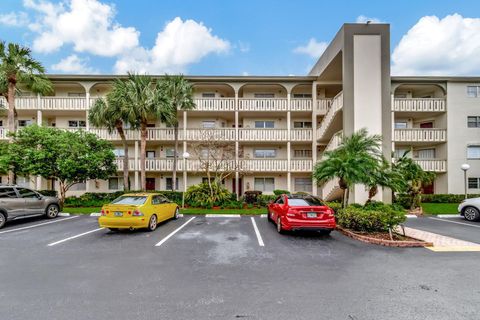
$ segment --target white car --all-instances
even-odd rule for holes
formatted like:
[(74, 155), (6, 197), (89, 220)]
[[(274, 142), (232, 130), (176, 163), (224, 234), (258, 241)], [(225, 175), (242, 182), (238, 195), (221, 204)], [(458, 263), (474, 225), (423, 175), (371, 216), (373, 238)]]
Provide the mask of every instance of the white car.
[(459, 212), (466, 220), (471, 221), (476, 221), (480, 220), (480, 198), (470, 198), (472, 199), (467, 199), (462, 201), (459, 206), (458, 209)]

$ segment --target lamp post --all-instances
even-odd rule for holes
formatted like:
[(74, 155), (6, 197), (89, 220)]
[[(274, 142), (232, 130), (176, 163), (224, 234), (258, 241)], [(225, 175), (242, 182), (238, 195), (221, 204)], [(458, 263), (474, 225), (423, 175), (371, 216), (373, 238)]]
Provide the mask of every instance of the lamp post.
[(461, 165), (461, 168), (464, 172), (464, 185), (465, 195), (465, 199), (467, 199), (468, 182), (467, 179), (467, 172), (470, 168), (470, 165), (465, 163)]
[(182, 156), (183, 156), (183, 184), (182, 203), (182, 208), (185, 208), (185, 195), (187, 188), (187, 184), (186, 165), (186, 161), (190, 156), (190, 154), (186, 151), (185, 151)]

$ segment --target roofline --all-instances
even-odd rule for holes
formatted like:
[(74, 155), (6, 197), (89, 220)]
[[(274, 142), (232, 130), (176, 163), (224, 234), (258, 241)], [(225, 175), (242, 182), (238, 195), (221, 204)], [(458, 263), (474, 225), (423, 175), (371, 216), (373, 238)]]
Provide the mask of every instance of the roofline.
[[(193, 76), (185, 75), (185, 79), (198, 82), (220, 82), (218, 81), (227, 82), (312, 82), (316, 80), (316, 77), (310, 76)], [(53, 81), (111, 81), (115, 79), (123, 79), (127, 78), (127, 75), (87, 74), (83, 75), (67, 74), (46, 74), (47, 78)], [(156, 79), (164, 77), (163, 75), (149, 75)]]
[(441, 81), (445, 82), (449, 81), (450, 82), (480, 82), (480, 76), (391, 76), (391, 82), (404, 82), (408, 81), (419, 82), (435, 82), (433, 81), (441, 82)]

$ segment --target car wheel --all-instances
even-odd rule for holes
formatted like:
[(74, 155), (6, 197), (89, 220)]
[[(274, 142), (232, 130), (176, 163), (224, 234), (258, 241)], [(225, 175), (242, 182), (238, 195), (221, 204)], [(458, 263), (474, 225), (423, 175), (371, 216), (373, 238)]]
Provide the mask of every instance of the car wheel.
[(177, 220), (178, 219), (180, 215), (178, 206), (175, 210), (174, 214), (172, 219), (175, 220)]
[(156, 229), (157, 225), (157, 217), (156, 215), (152, 215), (149, 221), (148, 228), (147, 226), (148, 231), (154, 231)]
[(285, 233), (285, 229), (284, 231), (281, 220), (281, 217), (278, 217), (277, 220), (277, 232), (281, 234), (284, 234)]
[(52, 219), (57, 217), (59, 213), (59, 206), (55, 204), (52, 204), (48, 206), (46, 210), (46, 216), (48, 219)]
[(271, 217), (271, 214), (268, 210), (267, 215), (267, 221), (269, 222), (273, 222), (273, 221)]
[(4, 227), (6, 223), (6, 215), (4, 213), (0, 212), (0, 229)]
[(478, 221), (480, 218), (480, 213), (478, 209), (470, 206), (471, 207), (467, 207), (463, 210), (464, 218), (469, 221)]

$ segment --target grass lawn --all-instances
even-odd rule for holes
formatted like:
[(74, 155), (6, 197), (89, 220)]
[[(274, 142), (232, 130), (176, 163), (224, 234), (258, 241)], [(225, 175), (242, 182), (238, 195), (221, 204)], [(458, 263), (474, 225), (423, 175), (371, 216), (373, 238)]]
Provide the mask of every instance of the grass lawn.
[(437, 215), (438, 214), (457, 214), (458, 204), (456, 203), (422, 203), (422, 206), (424, 213), (429, 214)]
[[(223, 209), (215, 210), (211, 209), (193, 208), (187, 208), (185, 209), (181, 209), (182, 214), (190, 215), (217, 214), (235, 214), (254, 215), (265, 214), (267, 213), (266, 208), (244, 209)], [(68, 213), (75, 214), (84, 214), (97, 213), (101, 211), (101, 207), (65, 207), (63, 211)]]

